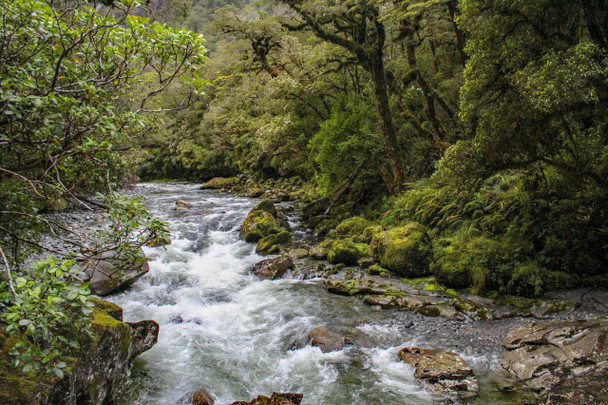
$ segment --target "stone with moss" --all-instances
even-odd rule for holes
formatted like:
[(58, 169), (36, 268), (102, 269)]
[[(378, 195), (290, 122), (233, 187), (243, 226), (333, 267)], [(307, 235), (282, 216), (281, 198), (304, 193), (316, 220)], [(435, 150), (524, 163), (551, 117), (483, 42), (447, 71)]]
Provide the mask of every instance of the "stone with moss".
[(259, 240), (256, 248), (256, 252), (263, 255), (270, 254), (276, 254), (280, 252), (281, 246), (285, 246), (287, 244), (291, 241), (291, 237), (290, 233), (286, 231), (282, 231), (282, 232), (275, 234), (270, 235)]
[(208, 181), (201, 186), (201, 189), (205, 190), (208, 189), (217, 189), (215, 190), (223, 189), (227, 189), (237, 184), (238, 180), (237, 178), (216, 177)]
[(374, 236), (377, 234), (385, 231), (384, 227), (380, 225), (373, 225), (367, 227), (360, 233), (352, 238), (357, 242), (366, 243), (370, 244), (372, 241)]
[(430, 274), (431, 244), (426, 230), (419, 223), (412, 223), (412, 224), (376, 234), (373, 238), (372, 243), (373, 251), (375, 260), (383, 267), (393, 272), (406, 277), (418, 277), (425, 276)]
[(272, 201), (269, 199), (264, 199), (253, 208), (252, 211), (261, 211), (266, 212), (270, 214), (275, 217), (276, 217), (278, 213), (276, 208)]
[(368, 244), (356, 243), (350, 240), (337, 240), (332, 243), (327, 253), (327, 259), (331, 264), (343, 263), (347, 265), (356, 265), (360, 259), (371, 255), (371, 248)]
[(382, 274), (384, 272), (389, 272), (378, 264), (376, 263), (367, 268), (367, 270), (369, 274), (374, 276)]
[(331, 237), (337, 237), (354, 236), (363, 233), (364, 229), (369, 226), (369, 222), (364, 218), (359, 216), (355, 216), (347, 219), (341, 222), (331, 233)]
[(289, 226), (287, 221), (279, 219), (276, 208), (270, 200), (263, 200), (251, 210), (241, 227), (241, 233), (246, 242), (257, 242), (262, 239), (274, 234), (279, 234), (285, 231), (289, 231)]

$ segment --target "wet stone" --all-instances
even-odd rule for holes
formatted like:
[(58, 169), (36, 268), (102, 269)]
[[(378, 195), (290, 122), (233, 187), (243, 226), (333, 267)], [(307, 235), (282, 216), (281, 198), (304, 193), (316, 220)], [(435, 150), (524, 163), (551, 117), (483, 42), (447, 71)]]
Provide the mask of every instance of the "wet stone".
[(459, 355), (453, 353), (430, 349), (423, 349), (415, 347), (405, 347), (399, 351), (399, 356), (402, 360), (415, 368), (414, 376), (423, 384), (428, 391), (444, 395), (455, 396), (462, 398), (471, 398), (477, 396), (479, 387), (473, 371)]

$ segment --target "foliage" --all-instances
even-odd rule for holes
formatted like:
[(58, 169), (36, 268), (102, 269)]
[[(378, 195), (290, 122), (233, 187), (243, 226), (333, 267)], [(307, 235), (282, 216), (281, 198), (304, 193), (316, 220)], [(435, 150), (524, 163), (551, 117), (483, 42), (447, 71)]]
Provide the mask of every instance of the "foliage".
[(91, 312), (93, 305), (87, 301), (90, 292), (86, 284), (81, 283), (83, 276), (73, 260), (57, 261), (53, 256), (34, 264), (16, 277), (14, 287), (3, 281), (0, 285), (0, 301), (5, 308), (0, 317), (6, 323), (5, 332), (20, 335), (20, 339), (15, 345), (10, 354), (15, 356), (13, 366), (21, 366), (24, 374), (33, 369), (54, 373), (58, 378), (63, 378), (66, 363), (59, 358), (78, 348), (81, 334), (89, 333), (90, 320), (88, 316)]
[[(143, 134), (150, 119), (145, 116), (149, 100), (178, 80), (194, 89), (204, 84), (197, 67), (204, 61), (203, 39), (197, 34), (177, 31), (157, 22), (148, 24), (147, 20), (128, 14), (140, 4), (130, 0), (113, 2), (122, 16), (118, 19), (98, 12), (83, 1), (72, 1), (48, 3), (40, 0), (2, 1), (1, 43), (3, 51), (0, 55), (0, 105), (2, 130), (1, 175), (0, 195), (1, 199), (0, 237), (4, 244), (35, 242), (28, 220), (57, 200), (69, 198), (84, 206), (78, 195), (96, 189), (106, 188), (124, 178), (125, 167), (121, 153), (129, 149), (133, 138)], [(148, 71), (153, 72), (157, 82), (141, 83), (141, 74)]]
[[(365, 165), (378, 166), (383, 159), (383, 151), (381, 139), (378, 132), (376, 115), (371, 107), (353, 96), (339, 98), (333, 107), (331, 116), (321, 124), (320, 129), (313, 137), (310, 142), (310, 146), (320, 170), (319, 182), (322, 196), (332, 196), (336, 189), (342, 186), (342, 182), (349, 177), (354, 168), (363, 169), (367, 176), (379, 175)], [(346, 156), (349, 163), (343, 162)]]
[[(205, 82), (199, 69), (206, 59), (203, 39), (199, 34), (177, 30), (135, 15), (143, 5), (135, 0), (113, 0), (110, 7), (96, 7), (84, 0), (63, 0), (50, 2), (41, 0), (0, 0), (0, 145), (0, 249), (4, 270), (0, 281), (1, 319), (7, 331), (21, 337), (15, 348), (15, 365), (23, 366), (24, 373), (33, 368), (53, 373), (61, 379), (66, 363), (57, 359), (76, 346), (79, 334), (87, 333), (89, 305), (86, 299), (89, 292), (72, 260), (49, 259), (24, 270), (23, 261), (33, 250), (53, 250), (40, 242), (40, 233), (46, 232), (77, 249), (82, 259), (110, 249), (116, 250), (135, 260), (141, 260), (136, 253), (142, 245), (167, 237), (166, 224), (154, 219), (144, 210), (141, 200), (114, 194), (112, 189), (124, 183), (129, 174), (125, 153), (134, 145), (134, 140), (153, 126), (155, 111), (186, 108), (194, 94), (200, 92)], [(68, 202), (89, 210), (90, 199), (83, 195), (100, 190), (108, 190), (109, 228), (95, 235), (91, 242), (71, 229), (45, 216), (48, 211), (67, 206)], [(175, 90), (174, 104), (163, 104), (158, 95), (170, 88)]]

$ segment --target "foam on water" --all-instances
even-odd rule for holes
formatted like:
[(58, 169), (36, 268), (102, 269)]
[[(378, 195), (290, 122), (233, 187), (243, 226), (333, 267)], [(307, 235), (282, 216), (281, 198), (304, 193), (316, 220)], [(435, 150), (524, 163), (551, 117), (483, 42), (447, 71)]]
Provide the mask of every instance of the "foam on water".
[[(173, 238), (172, 243), (164, 248), (146, 248), (151, 270), (129, 290), (111, 299), (124, 308), (126, 320), (155, 319), (161, 326), (158, 344), (136, 360), (133, 372), (134, 384), (121, 404), (184, 404), (184, 395), (204, 386), (214, 393), (219, 405), (238, 400), (249, 400), (259, 394), (269, 394), (275, 391), (292, 391), (305, 393), (303, 404), (331, 405), (346, 404), (426, 404), (434, 401), (416, 382), (407, 366), (398, 360), (398, 347), (409, 340), (395, 328), (361, 323), (361, 319), (387, 316), (350, 297), (331, 296), (317, 283), (290, 280), (262, 281), (248, 274), (249, 268), (262, 258), (255, 253), (255, 247), (239, 239), (239, 226), (257, 201), (198, 189), (195, 185), (175, 184), (144, 184), (139, 187), (152, 213), (169, 222)], [(360, 328), (379, 348), (363, 349), (348, 347), (341, 351), (326, 353), (307, 344), (307, 332), (318, 326)], [(192, 204), (187, 210), (173, 210), (176, 199)]]

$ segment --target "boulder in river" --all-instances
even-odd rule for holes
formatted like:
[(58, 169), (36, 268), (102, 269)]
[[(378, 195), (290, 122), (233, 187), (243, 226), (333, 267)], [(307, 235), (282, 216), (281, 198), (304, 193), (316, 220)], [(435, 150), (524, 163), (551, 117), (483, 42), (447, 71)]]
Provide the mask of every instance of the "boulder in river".
[(91, 335), (82, 335), (79, 349), (75, 349), (70, 355), (58, 359), (68, 364), (64, 370), (65, 377), (60, 379), (40, 371), (23, 374), (12, 366), (12, 358), (7, 354), (16, 341), (13, 337), (0, 332), (0, 403), (6, 405), (34, 404), (39, 405), (64, 404), (70, 405), (83, 404), (92, 404), (96, 405), (114, 403), (121, 395), (129, 380), (133, 359), (142, 352), (153, 346), (157, 341), (159, 326), (155, 321), (143, 321), (132, 324), (122, 322), (122, 309), (113, 303), (92, 299), (95, 306), (92, 315)]
[(430, 391), (435, 393), (463, 398), (471, 398), (478, 395), (479, 387), (473, 371), (459, 355), (453, 353), (430, 349), (423, 349), (415, 347), (406, 347), (400, 350), (399, 355), (401, 359), (415, 368), (414, 376)]
[(327, 353), (333, 351), (338, 351), (343, 349), (346, 344), (353, 344), (346, 337), (342, 335), (335, 332), (331, 331), (324, 327), (318, 327), (311, 330), (308, 334), (308, 338), (312, 346), (319, 347), (323, 353)]
[(270, 398), (266, 396), (261, 395), (256, 398), (250, 402), (240, 401), (233, 402), (231, 405), (298, 405), (302, 402), (303, 394), (295, 393), (278, 393), (274, 392)]
[(546, 404), (566, 403), (579, 404), (593, 404), (608, 403), (608, 339), (608, 316), (583, 320), (540, 321), (524, 325), (512, 331), (504, 342), (505, 351), (500, 365), (519, 381), (538, 393), (541, 403)]
[(288, 222), (284, 219), (280, 218), (275, 206), (270, 200), (266, 199), (261, 202), (252, 209), (243, 223), (241, 227), (241, 236), (248, 242), (258, 242), (257, 252), (262, 254), (277, 253), (275, 247), (288, 243), (292, 237), (289, 234), (290, 228)]
[(286, 255), (282, 256), (263, 260), (255, 264), (252, 269), (251, 272), (257, 276), (263, 278), (273, 280), (280, 278), (290, 269), (294, 269), (294, 263), (290, 256)]
[(126, 258), (125, 255), (113, 250), (107, 251), (88, 259), (81, 264), (81, 269), (85, 274), (91, 291), (95, 294), (100, 296), (104, 296), (121, 291), (127, 288), (149, 271), (149, 267), (144, 254), (143, 250), (140, 249), (137, 256), (133, 258)]

